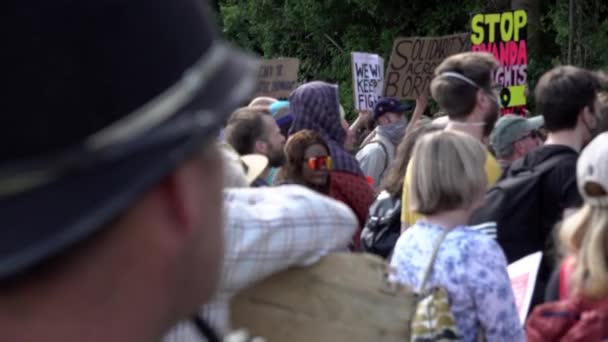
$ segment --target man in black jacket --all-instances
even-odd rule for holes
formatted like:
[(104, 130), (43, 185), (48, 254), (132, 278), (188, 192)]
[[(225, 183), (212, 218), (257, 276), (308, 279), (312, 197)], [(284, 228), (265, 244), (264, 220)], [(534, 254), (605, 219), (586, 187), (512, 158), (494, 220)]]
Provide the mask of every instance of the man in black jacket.
[(544, 172), (540, 181), (539, 207), (540, 225), (534, 232), (520, 238), (529, 240), (539, 236), (541, 240), (533, 242), (528, 241), (520, 246), (525, 248), (535, 245), (538, 249), (521, 251), (517, 253), (512, 250), (506, 255), (511, 263), (521, 257), (539, 250), (544, 250), (545, 254), (538, 276), (537, 285), (532, 305), (541, 302), (545, 287), (552, 270), (554, 257), (553, 235), (554, 227), (568, 211), (579, 207), (583, 202), (578, 190), (576, 180), (576, 165), (579, 154), (583, 147), (593, 139), (599, 126), (599, 111), (598, 94), (601, 88), (597, 75), (590, 71), (571, 66), (561, 66), (553, 69), (543, 75), (536, 88), (537, 110), (542, 113), (548, 134), (544, 146), (530, 152), (521, 160), (513, 164), (506, 170), (505, 179), (526, 170), (537, 168), (542, 164), (557, 158), (558, 162), (553, 167)]

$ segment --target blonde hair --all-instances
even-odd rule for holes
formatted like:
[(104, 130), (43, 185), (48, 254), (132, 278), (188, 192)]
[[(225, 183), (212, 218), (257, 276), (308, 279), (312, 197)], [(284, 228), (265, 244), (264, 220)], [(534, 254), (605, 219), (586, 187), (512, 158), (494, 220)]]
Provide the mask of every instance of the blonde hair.
[(429, 215), (444, 211), (470, 208), (485, 192), (487, 184), (487, 178), (484, 167), (486, 155), (486, 150), (480, 142), (469, 135), (459, 132), (443, 131), (426, 135), (416, 144), (412, 160), (412, 176), (409, 189), (411, 209), (425, 215)]
[(608, 295), (608, 208), (586, 204), (582, 208), (563, 221), (559, 234), (561, 245), (566, 254), (575, 255), (577, 260), (575, 270), (570, 279), (572, 287), (575, 291), (587, 297), (596, 298), (601, 298)]

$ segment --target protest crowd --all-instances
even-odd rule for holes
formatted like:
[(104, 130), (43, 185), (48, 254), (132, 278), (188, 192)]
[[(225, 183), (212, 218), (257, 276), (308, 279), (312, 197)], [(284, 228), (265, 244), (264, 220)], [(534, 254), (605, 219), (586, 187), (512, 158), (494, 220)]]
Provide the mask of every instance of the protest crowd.
[[(406, 53), (407, 39), (398, 37), (383, 88), (384, 59), (360, 55), (353, 59), (353, 78), (370, 76), (355, 92), (356, 119), (349, 124), (337, 84), (320, 80), (281, 80), (276, 87), (259, 77), (274, 77), (278, 64), (260, 69), (260, 61), (222, 40), (208, 6), (196, 0), (109, 1), (49, 3), (38, 1), (10, 5), (2, 25), (21, 28), (4, 41), (4, 149), (0, 161), (0, 216), (5, 220), (0, 248), (0, 341), (377, 341), (606, 341), (608, 337), (608, 74), (564, 64), (545, 71), (532, 90), (524, 86), (526, 56), (511, 59), (518, 76), (501, 85), (497, 78), (506, 68), (483, 38), (481, 18), (475, 16), (476, 45), (464, 44), (461, 34), (445, 38), (446, 52), (406, 94), (408, 66), (394, 67)], [(290, 59), (277, 74), (298, 70)], [(513, 102), (505, 102), (504, 89), (511, 89)], [(524, 102), (533, 94), (535, 104)]]

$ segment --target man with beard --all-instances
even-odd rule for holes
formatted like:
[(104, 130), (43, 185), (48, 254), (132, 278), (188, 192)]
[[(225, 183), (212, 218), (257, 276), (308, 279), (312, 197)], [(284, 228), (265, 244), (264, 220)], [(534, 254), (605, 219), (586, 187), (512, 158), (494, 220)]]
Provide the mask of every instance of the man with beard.
[[(275, 168), (281, 167), (285, 161), (284, 151), (285, 137), (282, 135), (279, 127), (269, 111), (262, 107), (245, 107), (238, 110), (233, 113), (228, 122), (225, 132), (226, 141), (241, 155), (252, 154), (260, 154), (266, 156), (269, 161), (269, 168)], [(268, 174), (268, 169), (252, 184), (253, 187), (268, 186), (269, 184), (265, 180)]]
[[(431, 93), (433, 98), (447, 115), (448, 119), (446, 130), (463, 132), (470, 135), (483, 142), (487, 141), (490, 134), (499, 115), (500, 103), (496, 87), (492, 78), (493, 71), (499, 66), (498, 62), (490, 53), (468, 52), (451, 56), (444, 60), (435, 70), (435, 77), (431, 83)], [(422, 216), (410, 210), (409, 201), (409, 182), (411, 175), (411, 163), (406, 172), (403, 189), (401, 223), (404, 228), (413, 224)], [(485, 166), (488, 186), (495, 184), (501, 173), (500, 166), (494, 157), (488, 151)]]

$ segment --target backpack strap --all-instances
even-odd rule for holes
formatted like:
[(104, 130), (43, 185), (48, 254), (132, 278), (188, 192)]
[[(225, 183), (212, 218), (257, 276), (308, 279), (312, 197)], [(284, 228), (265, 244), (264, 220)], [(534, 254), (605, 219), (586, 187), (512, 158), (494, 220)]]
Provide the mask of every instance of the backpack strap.
[(439, 250), (442, 243), (445, 239), (448, 234), (452, 229), (444, 229), (434, 246), (431, 258), (425, 270), (420, 284), (418, 289), (418, 293), (422, 293), (423, 290), (427, 282), (431, 272)]
[(389, 157), (388, 151), (385, 145), (382, 141), (378, 139), (379, 140), (372, 140), (371, 143), (376, 143), (380, 146), (383, 151), (385, 156), (385, 160), (383, 170), (380, 175), (380, 179), (382, 179), (384, 175), (384, 174), (388, 167), (388, 163)]
[[(507, 171), (508, 174), (510, 170), (517, 169), (522, 170), (522, 172), (526, 171), (530, 171), (540, 173), (538, 174), (543, 174), (552, 169), (562, 162), (564, 156), (557, 154), (545, 160), (539, 164), (534, 167), (528, 168), (524, 168), (523, 165), (524, 158), (519, 159), (512, 164)], [(504, 178), (507, 178), (511, 175), (508, 175)]]

